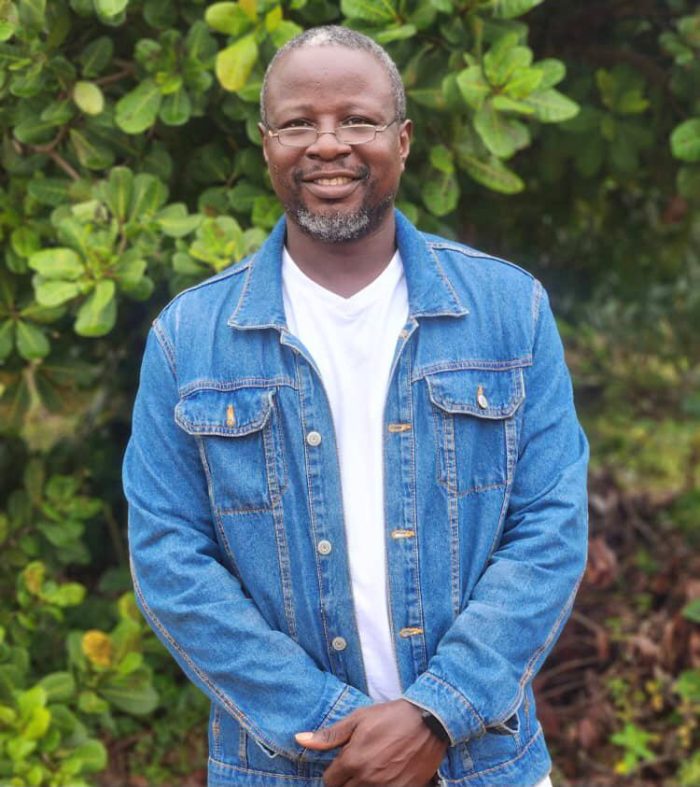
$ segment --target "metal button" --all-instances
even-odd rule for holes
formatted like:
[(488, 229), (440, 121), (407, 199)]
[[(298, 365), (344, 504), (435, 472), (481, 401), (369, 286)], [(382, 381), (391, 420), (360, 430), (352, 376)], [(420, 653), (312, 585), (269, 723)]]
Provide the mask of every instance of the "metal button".
[(317, 551), (322, 555), (327, 555), (331, 553), (332, 549), (332, 545), (330, 541), (324, 539), (318, 542), (317, 547)]
[(307, 434), (306, 439), (307, 443), (311, 446), (314, 447), (318, 446), (322, 442), (322, 438), (320, 433), (316, 431), (311, 431)]
[(335, 651), (341, 651), (346, 650), (347, 644), (346, 640), (342, 637), (338, 636), (333, 639), (331, 644)]
[(477, 402), (478, 406), (482, 409), (487, 409), (489, 405), (488, 399), (484, 393), (483, 386), (479, 385), (477, 388)]

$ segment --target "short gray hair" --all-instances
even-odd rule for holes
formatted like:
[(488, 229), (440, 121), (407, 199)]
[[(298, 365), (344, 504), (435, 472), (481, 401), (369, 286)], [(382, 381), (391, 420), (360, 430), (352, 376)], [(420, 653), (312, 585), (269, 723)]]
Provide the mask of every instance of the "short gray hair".
[(389, 78), (396, 117), (399, 123), (406, 119), (406, 100), (404, 88), (398, 68), (390, 56), (382, 47), (369, 37), (349, 28), (333, 25), (310, 28), (292, 39), (277, 51), (268, 66), (263, 79), (260, 97), (260, 113), (262, 124), (269, 128), (266, 107), (270, 76), (276, 64), (290, 51), (310, 46), (335, 46), (351, 49), (368, 51), (380, 64)]

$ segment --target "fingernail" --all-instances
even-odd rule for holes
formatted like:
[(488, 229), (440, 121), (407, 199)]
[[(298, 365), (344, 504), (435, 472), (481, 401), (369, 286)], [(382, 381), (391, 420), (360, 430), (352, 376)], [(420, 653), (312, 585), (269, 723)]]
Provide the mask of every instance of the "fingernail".
[(295, 734), (295, 737), (298, 742), (303, 743), (308, 742), (312, 740), (314, 736), (314, 732), (303, 732)]

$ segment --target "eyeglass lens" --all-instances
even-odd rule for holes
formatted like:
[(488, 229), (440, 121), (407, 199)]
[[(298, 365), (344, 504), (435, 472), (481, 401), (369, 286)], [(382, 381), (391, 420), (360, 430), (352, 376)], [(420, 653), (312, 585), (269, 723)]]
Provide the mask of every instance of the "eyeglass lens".
[[(333, 132), (339, 143), (353, 145), (366, 143), (373, 140), (378, 130), (376, 126), (367, 124), (355, 124), (357, 125), (338, 126)], [(277, 135), (280, 143), (290, 146), (306, 147), (315, 143), (319, 135), (317, 129), (309, 127), (297, 127), (278, 130)]]

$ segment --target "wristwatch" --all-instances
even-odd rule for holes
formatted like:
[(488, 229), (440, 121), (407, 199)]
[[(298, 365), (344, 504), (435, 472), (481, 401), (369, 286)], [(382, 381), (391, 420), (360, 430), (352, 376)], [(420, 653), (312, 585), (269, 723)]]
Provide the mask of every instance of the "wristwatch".
[(421, 716), (423, 722), (438, 739), (444, 742), (449, 742), (450, 739), (449, 735), (441, 723), (430, 711), (422, 710)]

